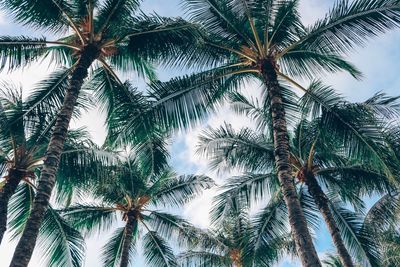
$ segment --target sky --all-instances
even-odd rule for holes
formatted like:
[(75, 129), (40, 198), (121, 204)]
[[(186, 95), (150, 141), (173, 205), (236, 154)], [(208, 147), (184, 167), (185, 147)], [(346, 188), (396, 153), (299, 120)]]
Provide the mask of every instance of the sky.
[[(377, 92), (382, 91), (391, 95), (398, 95), (400, 84), (399, 68), (400, 64), (400, 51), (398, 47), (400, 40), (400, 30), (394, 30), (369, 42), (366, 46), (349, 55), (349, 59), (364, 73), (364, 79), (357, 81), (345, 74), (338, 74), (327, 77), (321, 77), (325, 83), (331, 85), (339, 92), (348, 97), (352, 101), (363, 101)], [(217, 127), (225, 121), (232, 124), (235, 129), (245, 126), (255, 127), (247, 118), (235, 116), (228, 106), (223, 106), (217, 114), (211, 116), (203, 123), (188, 131), (178, 133), (174, 136), (171, 151), (171, 165), (180, 173), (191, 173), (206, 174), (214, 178), (220, 184), (224, 178), (238, 173), (218, 173), (212, 172), (208, 169), (206, 160), (195, 153), (198, 134), (207, 126)], [(0, 80), (12, 81), (23, 86), (25, 96), (29, 94), (31, 87), (53, 69), (50, 62), (34, 65), (28, 69), (11, 73), (0, 72)], [(186, 206), (180, 214), (201, 228), (209, 226), (208, 212), (215, 190), (209, 190)], [(322, 17), (335, 2), (331, 0), (302, 0), (300, 7), (302, 18), (305, 24), (309, 24)], [(86, 113), (79, 121), (74, 121), (72, 127), (87, 126), (93, 137), (94, 141), (100, 144), (104, 140), (105, 134), (103, 129), (104, 119), (97, 109)], [(184, 16), (179, 5), (179, 0), (145, 0), (142, 7), (145, 12), (155, 12), (164, 16)], [(87, 254), (85, 267), (101, 266), (99, 262), (99, 251), (106, 241), (108, 233), (101, 236), (87, 240)], [(0, 12), (0, 36), (9, 35), (25, 35), (30, 36), (38, 34), (30, 29), (16, 25), (6, 16)], [(316, 234), (316, 248), (322, 257), (328, 252), (333, 252), (331, 241), (323, 223)], [(4, 241), (0, 249), (0, 266), (8, 266), (16, 243)], [(171, 77), (179, 75), (179, 71), (162, 69), (159, 74), (160, 80), (167, 80)], [(40, 267), (40, 251), (36, 250), (29, 267)], [(287, 259), (280, 263), (279, 267), (301, 266), (297, 260)], [(253, 84), (244, 89), (250, 94), (257, 89)], [(132, 266), (142, 266), (142, 259), (138, 258)], [(140, 84), (144, 83), (133, 75), (129, 79)], [(308, 81), (302, 81), (303, 85), (307, 85)]]

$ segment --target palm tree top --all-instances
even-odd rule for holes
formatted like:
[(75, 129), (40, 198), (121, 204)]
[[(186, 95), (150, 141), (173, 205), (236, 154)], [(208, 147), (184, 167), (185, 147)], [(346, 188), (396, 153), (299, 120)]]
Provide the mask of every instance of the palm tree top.
[(269, 0), (258, 0), (254, 1), (244, 0), (185, 0), (184, 5), (190, 18), (203, 26), (206, 31), (203, 50), (205, 58), (214, 55), (216, 61), (225, 62), (226, 66), (240, 68), (240, 72), (261, 72), (272, 70), (276, 71), (281, 77), (304, 76), (312, 77), (317, 73), (325, 71), (330, 72), (344, 69), (356, 77), (360, 77), (358, 70), (341, 57), (340, 53), (349, 51), (357, 44), (363, 44), (367, 38), (374, 36), (396, 26), (399, 22), (400, 16), (400, 2), (391, 0), (385, 1), (368, 1), (364, 0), (348, 1), (337, 1), (334, 6), (326, 16), (308, 27), (302, 23), (299, 11), (299, 0), (287, 0), (283, 1)]
[[(214, 182), (209, 177), (198, 175), (185, 175), (179, 176), (167, 167), (158, 173), (143, 171), (139, 163), (129, 156), (110, 168), (108, 177), (93, 186), (91, 192), (94, 197), (93, 203), (73, 205), (61, 211), (65, 218), (69, 221), (78, 229), (82, 230), (86, 233), (92, 233), (97, 230), (108, 230), (116, 221), (116, 215), (121, 214), (121, 220), (125, 222), (125, 228), (118, 229), (108, 243), (104, 246), (103, 253), (104, 266), (114, 266), (119, 262), (132, 257), (138, 236), (139, 226), (145, 233), (143, 237), (144, 253), (149, 266), (176, 266), (176, 259), (168, 243), (172, 237), (179, 244), (187, 244), (193, 238), (194, 228), (191, 224), (178, 216), (159, 210), (163, 207), (180, 207), (207, 189), (213, 186)], [(125, 244), (124, 238), (129, 238), (129, 242)], [(121, 252), (124, 245), (128, 248)]]
[[(187, 46), (195, 35), (195, 25), (178, 18), (165, 18), (155, 14), (147, 15), (139, 10), (140, 0), (126, 0), (120, 1), (108, 0), (104, 1), (94, 0), (45, 0), (43, 1), (1, 1), (2, 8), (7, 12), (18, 22), (35, 28), (47, 30), (62, 37), (55, 40), (48, 40), (44, 38), (16, 37), (4, 36), (0, 38), (0, 45), (3, 52), (1, 57), (8, 58), (1, 64), (4, 69), (6, 61), (11, 69), (16, 68), (33, 61), (42, 56), (53, 55), (52, 59), (60, 65), (64, 65), (74, 63), (76, 58), (85, 53), (93, 57), (116, 78), (112, 68), (116, 67), (120, 70), (134, 70), (151, 78), (155, 77), (151, 63), (157, 60), (165, 62), (174, 61), (172, 54)], [(6, 51), (12, 52), (14, 56), (6, 55)], [(24, 55), (24, 59), (19, 58), (15, 54)], [(22, 48), (17, 52), (17, 47)]]

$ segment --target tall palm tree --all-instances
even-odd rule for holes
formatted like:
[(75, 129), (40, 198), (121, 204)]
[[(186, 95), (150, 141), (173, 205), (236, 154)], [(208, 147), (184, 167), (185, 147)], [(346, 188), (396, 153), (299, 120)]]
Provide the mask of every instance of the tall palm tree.
[[(0, 109), (1, 123), (0, 138), (1, 158), (0, 162), (2, 178), (1, 182), (0, 203), (1, 241), (7, 229), (7, 217), (11, 218), (8, 223), (9, 229), (12, 233), (12, 239), (19, 238), (26, 224), (27, 218), (32, 207), (37, 188), (37, 179), (43, 162), (43, 158), (50, 136), (50, 129), (54, 124), (53, 113), (32, 113), (27, 117), (22, 116), (28, 106), (22, 97), (22, 90), (10, 84), (3, 83), (0, 98)], [(57, 177), (57, 188), (58, 204), (65, 204), (72, 195), (75, 187), (87, 184), (98, 168), (108, 161), (104, 157), (111, 158), (111, 155), (102, 152), (92, 144), (86, 131), (80, 129), (71, 131), (68, 135), (65, 145), (66, 149), (61, 156), (60, 168)], [(40, 246), (45, 252), (42, 256), (48, 266), (81, 266), (84, 256), (84, 242), (79, 232), (70, 227), (64, 219), (50, 206), (45, 215), (44, 222), (40, 228), (39, 239)]]
[[(64, 65), (68, 63), (73, 65), (57, 75), (58, 81), (41, 97), (48, 97), (48, 94), (66, 84), (64, 97), (47, 151), (33, 208), (27, 225), (15, 251), (11, 266), (27, 266), (33, 251), (38, 231), (48, 205), (52, 190), (54, 186), (55, 177), (69, 124), (79, 93), (91, 67), (97, 68), (96, 74), (104, 77), (103, 82), (107, 84), (108, 94), (112, 93), (112, 89), (121, 89), (121, 84), (113, 69), (128, 70), (135, 70), (153, 77), (151, 63), (160, 58), (165, 61), (173, 56), (192, 39), (194, 31), (191, 25), (180, 19), (169, 19), (160, 17), (156, 15), (150, 16), (143, 15), (138, 10), (140, 0), (108, 0), (104, 1), (94, 0), (48, 0), (40, 1), (21, 0), (1, 1), (2, 8), (14, 17), (18, 22), (58, 34), (66, 34), (53, 41), (42, 38), (15, 37), (5, 36), (0, 37), (0, 45), (1, 67), (16, 68), (37, 60), (44, 55), (49, 55), (56, 63)], [(110, 84), (111, 80), (118, 83)]]
[[(157, 99), (164, 99), (165, 109), (162, 114), (174, 121), (179, 114), (181, 123), (187, 123), (191, 119), (201, 117), (207, 109), (214, 107), (223, 97), (227, 91), (231, 91), (243, 86), (246, 81), (253, 80), (259, 81), (264, 87), (268, 98), (274, 131), (275, 160), (279, 178), (284, 192), (285, 200), (289, 210), (289, 217), (293, 235), (304, 266), (321, 266), (314, 247), (299, 203), (291, 174), (289, 146), (285, 108), (282, 104), (284, 95), (282, 87), (284, 81), (307, 92), (295, 79), (299, 77), (313, 78), (318, 74), (345, 70), (358, 79), (360, 74), (355, 67), (342, 58), (341, 53), (349, 51), (374, 36), (398, 25), (400, 21), (400, 2), (396, 0), (356, 0), (351, 3), (347, 1), (338, 1), (326, 16), (307, 28), (302, 24), (298, 10), (299, 0), (185, 0), (184, 4), (191, 19), (203, 27), (205, 34), (197, 49), (190, 49), (181, 57), (190, 62), (194, 62), (206, 68), (212, 68), (207, 71), (181, 78), (174, 79), (166, 83), (153, 83), (152, 95)], [(186, 117), (182, 119), (181, 115), (185, 113)]]
[[(293, 170), (292, 174), (298, 181), (306, 184), (309, 193), (324, 218), (344, 266), (353, 266), (353, 261), (347, 249), (347, 247), (358, 260), (368, 259), (372, 265), (378, 260), (378, 254), (368, 234), (357, 221), (360, 215), (352, 213), (343, 208), (337, 198), (328, 197), (334, 192), (338, 192), (341, 199), (357, 205), (362, 204), (360, 197), (372, 192), (385, 193), (390, 186), (390, 179), (380, 167), (375, 165), (372, 157), (363, 158), (361, 154), (347, 151), (360, 150), (358, 142), (344, 142), (343, 137), (349, 139), (349, 132), (343, 129), (340, 121), (331, 118), (332, 113), (339, 112), (346, 115), (346, 119), (360, 132), (367, 130), (374, 136), (384, 135), (380, 121), (376, 118), (381, 116), (391, 117), (399, 114), (397, 99), (379, 94), (362, 103), (351, 104), (346, 102), (337, 95), (330, 100), (331, 108), (321, 113), (314, 110), (319, 116), (312, 123), (302, 119), (291, 141), (290, 163)], [(273, 144), (270, 135), (272, 128), (268, 107), (263, 107), (239, 94), (234, 94), (231, 99), (236, 110), (242, 112), (257, 119), (257, 125), (268, 134), (258, 133), (246, 128), (236, 132), (229, 126), (206, 132), (201, 138), (202, 144), (199, 151), (208, 153), (213, 168), (226, 167), (224, 168), (240, 167), (247, 171), (261, 171), (261, 174), (247, 174), (231, 181), (226, 186), (226, 191), (216, 204), (216, 219), (227, 210), (226, 206), (232, 195), (256, 195), (251, 198), (256, 201), (258, 197), (263, 197), (264, 188), (277, 190), (276, 184), (264, 180), (275, 178), (272, 172), (267, 175), (265, 171), (274, 171), (274, 157)], [(323, 91), (328, 98), (328, 87), (318, 87)], [(378, 138), (377, 143), (369, 142), (370, 146), (377, 146), (382, 139)], [(396, 162), (395, 157), (390, 157), (391, 161)], [(389, 151), (382, 146), (380, 150)], [(320, 187), (326, 187), (327, 193)], [(290, 103), (286, 102), (286, 106), (290, 107)], [(302, 117), (308, 117), (306, 112)], [(307, 98), (302, 100), (307, 103)], [(302, 206), (308, 208), (306, 204)]]
[[(28, 104), (30, 97), (25, 102), (22, 97), (22, 88), (16, 88), (13, 84), (2, 83), (2, 89), (0, 95), (0, 106), (1, 126), (0, 137), (1, 157), (0, 161), (2, 178), (0, 197), (0, 242), (6, 230), (8, 203), (21, 181), (33, 185), (37, 174), (43, 164), (44, 155), (49, 141), (51, 127), (54, 126), (55, 120), (53, 116), (57, 111), (49, 110), (45, 113), (31, 112), (28, 116), (24, 116), (25, 111), (30, 108)], [(107, 162), (107, 158), (111, 159), (112, 155), (99, 149), (90, 141), (90, 137), (84, 129), (73, 130), (68, 136), (65, 146), (67, 150), (62, 153), (60, 170), (57, 177), (58, 195), (68, 196), (72, 194), (71, 187), (90, 182), (86, 178), (90, 178), (97, 169), (91, 169)], [(80, 101), (78, 106), (87, 108), (87, 103)], [(76, 159), (71, 161), (72, 157)]]
[[(249, 210), (245, 202), (237, 198), (229, 210), (225, 212), (220, 220), (221, 223), (210, 230), (197, 230), (197, 236), (195, 240), (193, 248), (177, 256), (181, 266), (206, 266), (215, 267), (219, 266), (234, 267), (261, 266), (272, 266), (280, 260), (282, 256), (293, 252), (293, 243), (290, 239), (290, 232), (275, 234), (278, 233), (277, 229), (266, 229), (261, 233), (255, 230), (261, 229), (260, 225), (265, 223), (261, 221), (253, 220), (249, 217)], [(251, 242), (255, 235), (262, 236), (259, 243)]]
[(117, 222), (118, 214), (124, 223), (124, 227), (118, 228), (104, 247), (102, 255), (104, 266), (117, 266), (126, 267), (132, 262), (136, 244), (139, 238), (139, 232), (145, 231), (147, 233), (142, 238), (144, 253), (149, 266), (176, 266), (176, 259), (171, 248), (166, 240), (177, 238), (181, 243), (191, 238), (193, 231), (193, 227), (180, 217), (159, 210), (160, 207), (179, 207), (213, 185), (213, 181), (209, 177), (192, 175), (178, 176), (168, 168), (154, 172), (143, 171), (143, 162), (139, 164), (137, 155), (131, 154), (113, 169), (109, 179), (94, 186), (92, 192), (95, 202), (88, 204), (78, 204), (61, 211), (64, 217), (78, 229), (88, 233), (107, 230)]

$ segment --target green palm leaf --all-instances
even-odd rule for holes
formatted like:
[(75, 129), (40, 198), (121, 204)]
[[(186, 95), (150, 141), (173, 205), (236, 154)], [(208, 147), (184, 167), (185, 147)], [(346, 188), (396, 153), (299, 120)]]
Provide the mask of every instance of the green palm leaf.
[(152, 267), (174, 267), (178, 266), (176, 260), (176, 258), (173, 253), (172, 248), (169, 247), (164, 239), (160, 237), (158, 233), (154, 231), (148, 231), (143, 237), (143, 243), (144, 253), (146, 260), (147, 264)]
[(363, 221), (361, 216), (344, 208), (337, 200), (331, 199), (329, 202), (329, 206), (331, 210), (338, 227), (341, 235), (350, 253), (364, 266), (379, 266), (379, 260), (380, 256), (377, 247), (376, 241), (372, 235), (366, 229), (363, 225)]
[(11, 70), (24, 66), (26, 66), (43, 56), (46, 51), (46, 38), (31, 38), (23, 36), (16, 37), (4, 36), (0, 36), (0, 71), (6, 67)]
[(43, 251), (47, 251), (42, 255), (46, 266), (73, 266), (75, 267), (82, 266), (84, 259), (84, 254), (85, 248), (84, 241), (79, 232), (74, 229), (54, 210), (50, 207), (47, 211), (41, 226), (39, 236), (39, 245)]
[(171, 206), (178, 206), (182, 205), (186, 203), (195, 197), (202, 193), (202, 191), (210, 188), (215, 185), (214, 181), (207, 176), (199, 175), (183, 175), (175, 178), (169, 179), (158, 188), (154, 193), (154, 201), (156, 205)]

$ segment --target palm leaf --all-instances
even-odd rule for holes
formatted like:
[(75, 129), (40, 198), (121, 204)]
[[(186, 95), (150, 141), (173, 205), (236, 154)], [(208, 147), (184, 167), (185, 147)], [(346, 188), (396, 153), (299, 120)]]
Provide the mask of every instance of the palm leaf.
[(11, 239), (17, 239), (23, 231), (27, 220), (29, 216), (31, 208), (33, 204), (34, 195), (34, 191), (32, 187), (25, 183), (21, 183), (18, 187), (14, 195), (11, 197), (9, 205), (9, 223), (8, 221), (9, 230), (12, 232)]
[(74, 228), (78, 229), (86, 234), (97, 233), (107, 230), (116, 222), (116, 209), (112, 207), (106, 207), (97, 205), (83, 204), (79, 204), (63, 209), (59, 211)]
[(154, 201), (156, 205), (173, 206), (180, 206), (189, 201), (200, 194), (205, 190), (209, 189), (216, 184), (214, 182), (211, 178), (201, 175), (183, 175), (178, 177), (167, 180), (159, 189), (154, 192)]
[(47, 252), (42, 255), (46, 266), (73, 266), (75, 267), (82, 266), (84, 259), (84, 252), (85, 248), (84, 241), (79, 232), (74, 229), (54, 210), (50, 207), (47, 211), (41, 226), (39, 234), (39, 245), (42, 250)]
[(46, 51), (46, 38), (33, 38), (22, 36), (16, 37), (4, 36), (0, 36), (0, 71), (6, 67), (10, 70), (18, 68), (22, 66), (27, 66), (31, 63), (39, 59)]
[(329, 202), (329, 206), (331, 210), (342, 237), (345, 243), (347, 248), (352, 255), (364, 266), (379, 266), (379, 252), (377, 248), (376, 240), (374, 238), (367, 230), (363, 225), (363, 221), (361, 216), (344, 208), (337, 200), (331, 199)]
[(327, 50), (340, 52), (352, 50), (357, 45), (363, 45), (368, 38), (374, 37), (380, 33), (383, 33), (397, 26), (400, 21), (400, 4), (398, 0), (355, 0), (350, 3), (346, 0), (339, 0), (325, 17), (324, 19), (319, 20), (307, 30), (301, 38), (282, 52), (283, 55), (288, 51), (298, 50), (304, 47), (311, 47), (315, 49)]
[(157, 232), (153, 231), (148, 231), (143, 237), (143, 245), (144, 253), (147, 264), (151, 267), (173, 267), (178, 266), (172, 249), (167, 245), (166, 241), (159, 236)]

